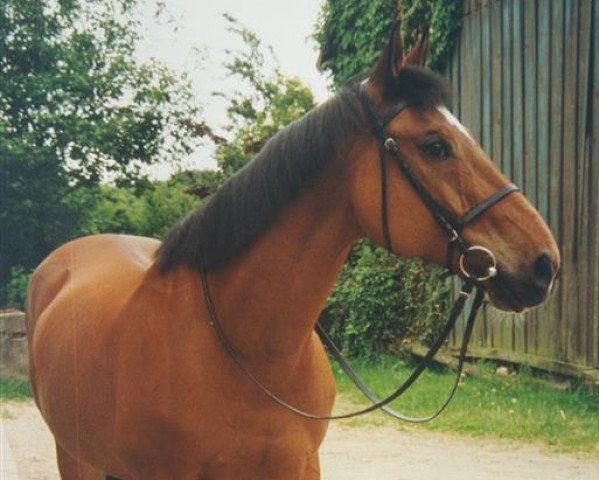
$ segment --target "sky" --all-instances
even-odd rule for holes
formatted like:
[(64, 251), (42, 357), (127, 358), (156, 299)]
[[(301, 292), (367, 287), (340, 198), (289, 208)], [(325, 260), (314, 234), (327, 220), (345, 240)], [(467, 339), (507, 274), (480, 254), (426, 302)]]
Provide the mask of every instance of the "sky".
[[(232, 33), (227, 30), (223, 14), (228, 13), (257, 34), (264, 44), (272, 47), (284, 75), (299, 77), (312, 91), (317, 101), (321, 101), (328, 97), (328, 81), (324, 73), (319, 72), (316, 67), (318, 57), (317, 44), (310, 37), (313, 32), (324, 0), (218, 0), (165, 0), (165, 11), (156, 19), (155, 14), (156, 8), (152, 1), (141, 13), (142, 34), (144, 38), (136, 52), (141, 61), (154, 58), (163, 62), (173, 69), (186, 71), (190, 75), (194, 89), (204, 108), (203, 115), (208, 124), (217, 128), (226, 122), (225, 102), (217, 97), (211, 96), (212, 92), (234, 87), (226, 77), (222, 65), (226, 58), (225, 49), (241, 48), (241, 41)], [(183, 163), (185, 168), (209, 168), (215, 166), (211, 148), (203, 148)], [(159, 166), (152, 169), (152, 176), (165, 179), (171, 171), (167, 166)]]

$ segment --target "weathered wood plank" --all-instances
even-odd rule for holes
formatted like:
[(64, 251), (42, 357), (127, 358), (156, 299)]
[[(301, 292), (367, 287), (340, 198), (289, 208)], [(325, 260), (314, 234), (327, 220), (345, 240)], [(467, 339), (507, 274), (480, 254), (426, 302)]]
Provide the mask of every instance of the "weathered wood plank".
[(524, 2), (524, 60), (525, 68), (523, 69), (524, 81), (524, 147), (523, 151), (525, 164), (523, 184), (524, 191), (527, 197), (534, 205), (538, 206), (536, 177), (537, 173), (536, 167), (537, 157), (537, 106), (536, 99), (537, 79), (536, 75), (537, 67), (537, 40), (536, 1)]
[(561, 193), (560, 207), (563, 267), (562, 272), (562, 294), (560, 316), (562, 320), (562, 333), (561, 338), (564, 360), (578, 361), (578, 354), (579, 323), (576, 281), (577, 271), (577, 260), (575, 224), (577, 196), (577, 189), (575, 183), (575, 174), (577, 154), (576, 145), (577, 117), (577, 66), (578, 44), (578, 5), (577, 0), (567, 0), (565, 4), (564, 17), (564, 46), (563, 63), (564, 67), (563, 94), (564, 101), (563, 118), (561, 184), (559, 188)]
[(492, 140), (492, 159), (497, 165), (501, 166), (502, 150), (502, 89), (500, 80), (502, 77), (502, 41), (501, 18), (501, 6), (500, 2), (494, 2), (491, 6), (491, 19), (492, 23), (491, 27), (491, 42), (493, 54), (492, 63), (492, 119), (493, 123)]
[(577, 197), (575, 225), (576, 244), (577, 292), (576, 298), (579, 306), (579, 343), (577, 347), (586, 364), (592, 364), (592, 348), (593, 334), (591, 330), (591, 320), (589, 289), (579, 287), (590, 281), (590, 271), (588, 260), (590, 253), (588, 238), (589, 238), (589, 199), (590, 155), (589, 146), (586, 140), (589, 127), (590, 91), (589, 77), (591, 61), (591, 45), (592, 3), (585, 0), (579, 0), (578, 70), (577, 103), (577, 141), (576, 183)]
[(590, 184), (589, 207), (589, 237), (590, 253), (589, 258), (590, 274), (588, 284), (590, 299), (589, 311), (592, 321), (590, 330), (593, 334), (592, 349), (592, 361), (594, 366), (599, 365), (599, 196), (596, 192), (599, 192), (599, 62), (596, 58), (599, 51), (599, 4), (594, 0), (592, 9), (593, 27), (593, 50), (596, 60), (592, 63), (593, 67), (592, 77), (593, 81), (592, 90), (592, 130), (590, 143), (592, 143)]
[(484, 6), (481, 11), (481, 54), (482, 90), (481, 94), (482, 118), (482, 127), (481, 144), (484, 150), (490, 155), (492, 155), (492, 82), (492, 57), (493, 59), (491, 36), (492, 35), (491, 10), (488, 6)]
[(482, 91), (481, 85), (482, 75), (482, 66), (481, 51), (482, 47), (481, 32), (481, 20), (480, 9), (476, 8), (470, 16), (470, 39), (471, 53), (469, 62), (470, 66), (470, 86), (471, 90), (470, 95), (472, 99), (471, 104), (470, 129), (476, 139), (480, 142), (482, 137), (481, 95)]
[(519, 186), (523, 185), (524, 173), (524, 153), (523, 149), (524, 135), (524, 110), (523, 83), (523, 57), (524, 53), (523, 38), (523, 26), (522, 3), (517, 1), (513, 3), (512, 22), (512, 35), (511, 39), (512, 47), (512, 95), (513, 125), (512, 140), (513, 144), (512, 165), (512, 173), (511, 178)]
[(463, 19), (462, 40), (462, 50), (464, 58), (462, 62), (461, 77), (462, 86), (461, 87), (462, 92), (460, 118), (462, 122), (468, 129), (472, 129), (472, 104), (476, 101), (473, 97), (472, 90), (472, 58), (473, 54), (472, 35), (472, 15), (468, 15)]
[[(473, 358), (503, 361), (516, 364), (525, 364), (535, 368), (575, 377), (593, 376), (594, 377), (597, 373), (595, 369), (581, 365), (563, 361), (553, 358), (534, 355), (529, 355), (518, 352), (514, 352), (493, 348), (479, 348), (472, 345), (468, 350), (468, 357)], [(446, 352), (455, 356), (459, 353), (458, 349), (454, 348), (441, 349), (442, 354)]]
[[(550, 96), (551, 105), (550, 110), (549, 186), (549, 224), (556, 238), (561, 249), (563, 249), (563, 241), (561, 229), (561, 178), (563, 130), (563, 83), (564, 73), (563, 69), (564, 53), (564, 0), (556, 0), (551, 2), (551, 69)], [(555, 313), (551, 317), (551, 326), (548, 332), (552, 356), (561, 360), (565, 360), (565, 351), (562, 336), (566, 327), (560, 313), (560, 306), (563, 293), (563, 282), (561, 276), (558, 285), (559, 291), (550, 300)]]
[(512, 177), (513, 150), (513, 117), (512, 112), (513, 108), (512, 56), (513, 46), (512, 42), (513, 20), (513, 1), (501, 2), (502, 10), (502, 74), (501, 78), (502, 100), (502, 151), (501, 166), (503, 171), (509, 179)]
[(560, 218), (561, 208), (561, 184), (560, 179), (561, 169), (563, 133), (563, 104), (564, 82), (564, 0), (552, 0), (551, 5), (551, 71), (550, 94), (551, 103), (550, 108), (550, 125), (551, 131), (549, 156), (550, 160), (549, 209), (549, 223), (561, 247), (562, 245)]
[(537, 33), (537, 86), (536, 90), (537, 98), (537, 126), (536, 130), (538, 134), (537, 147), (538, 151), (537, 162), (537, 207), (545, 219), (549, 220), (548, 196), (549, 184), (549, 174), (550, 100), (550, 89), (551, 41), (552, 35), (550, 29), (551, 2), (538, 2)]

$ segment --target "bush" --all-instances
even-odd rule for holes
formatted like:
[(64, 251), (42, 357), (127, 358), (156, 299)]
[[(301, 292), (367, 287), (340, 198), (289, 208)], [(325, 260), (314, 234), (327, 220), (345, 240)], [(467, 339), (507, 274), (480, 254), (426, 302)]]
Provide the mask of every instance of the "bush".
[(119, 233), (159, 238), (178, 220), (198, 206), (198, 198), (187, 192), (188, 187), (179, 181), (173, 182), (158, 182), (150, 185), (141, 192), (137, 192), (132, 188), (103, 186), (96, 190), (94, 206), (87, 213), (87, 221), (84, 229), (86, 234), (109, 233)]
[(10, 274), (10, 278), (7, 287), (7, 292), (8, 306), (23, 310), (24, 308), (29, 280), (31, 273), (27, 273), (22, 267), (16, 266), (11, 269)]
[(371, 358), (381, 352), (396, 348), (406, 339), (426, 341), (434, 335), (443, 322), (449, 299), (449, 288), (440, 278), (440, 270), (417, 261), (390, 256), (385, 250), (378, 248), (367, 242), (362, 242), (353, 249), (328, 300), (321, 317), (324, 327), (347, 355), (355, 357)]

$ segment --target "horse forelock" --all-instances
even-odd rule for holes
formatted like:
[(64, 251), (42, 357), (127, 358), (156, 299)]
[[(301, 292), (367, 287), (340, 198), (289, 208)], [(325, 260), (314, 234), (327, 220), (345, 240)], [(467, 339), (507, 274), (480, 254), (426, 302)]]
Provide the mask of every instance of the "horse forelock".
[(413, 65), (405, 65), (400, 68), (397, 75), (390, 84), (386, 86), (384, 94), (387, 98), (393, 100), (400, 100), (408, 101), (411, 105), (419, 107), (431, 107), (444, 106), (451, 109), (452, 101), (452, 95), (450, 86), (444, 77), (430, 70)]

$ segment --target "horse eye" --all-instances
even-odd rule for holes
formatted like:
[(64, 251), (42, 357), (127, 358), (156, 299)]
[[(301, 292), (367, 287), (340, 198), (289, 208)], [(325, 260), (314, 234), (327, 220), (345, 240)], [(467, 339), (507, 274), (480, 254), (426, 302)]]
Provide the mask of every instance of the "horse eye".
[(422, 148), (423, 152), (428, 156), (434, 159), (441, 160), (449, 158), (451, 154), (451, 149), (449, 145), (443, 140), (435, 140), (426, 144)]

